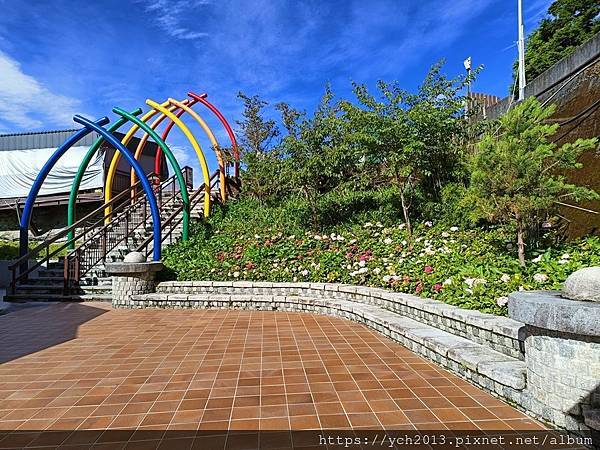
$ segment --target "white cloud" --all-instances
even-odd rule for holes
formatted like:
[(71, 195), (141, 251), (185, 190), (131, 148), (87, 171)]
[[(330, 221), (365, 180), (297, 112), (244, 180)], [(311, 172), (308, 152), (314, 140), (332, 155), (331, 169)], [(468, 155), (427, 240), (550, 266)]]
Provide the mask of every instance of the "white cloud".
[(44, 124), (51, 124), (55, 126), (74, 126), (72, 119), (73, 114), (77, 112), (79, 100), (53, 93), (40, 82), (33, 77), (24, 73), (17, 61), (0, 51), (0, 121), (5, 122), (2, 127), (6, 129), (10, 126), (25, 129), (41, 128)]
[(209, 0), (179, 0), (175, 1), (163, 0), (151, 0), (147, 1), (141, 0), (146, 6), (146, 11), (152, 14), (160, 28), (170, 36), (176, 39), (187, 40), (194, 40), (207, 37), (208, 33), (196, 31), (193, 30), (183, 24), (186, 18), (193, 9), (211, 4)]

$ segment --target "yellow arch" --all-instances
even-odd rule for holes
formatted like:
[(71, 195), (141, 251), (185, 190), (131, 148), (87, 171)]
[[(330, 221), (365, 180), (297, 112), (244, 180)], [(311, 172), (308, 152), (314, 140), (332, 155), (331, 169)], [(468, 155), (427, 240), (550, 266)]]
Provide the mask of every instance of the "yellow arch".
[[(134, 155), (135, 159), (139, 160), (146, 143), (149, 138), (149, 133), (144, 133), (137, 146)], [(150, 126), (154, 131), (167, 116), (161, 113), (159, 117), (155, 119), (153, 123)], [(137, 177), (134, 171), (132, 171), (130, 177), (130, 185), (132, 186), (136, 184)], [(136, 193), (132, 189), (132, 201), (134, 200)], [(184, 99), (182, 103), (187, 104), (191, 101), (188, 99)], [(169, 110), (173, 111), (178, 108), (174, 106), (170, 106)], [(163, 105), (168, 103), (166, 101)]]
[[(225, 165), (219, 145), (212, 131), (201, 117), (184, 102), (179, 102), (171, 98), (168, 99), (170, 104), (174, 105), (183, 110), (195, 119), (200, 125), (208, 136), (214, 148), (219, 167), (220, 179), (220, 193), (222, 201), (226, 201), (226, 192), (225, 169)], [(132, 176), (135, 176), (135, 172), (132, 168), (131, 172)]]
[(170, 119), (181, 129), (192, 145), (199, 159), (202, 170), (205, 186), (204, 209), (204, 216), (209, 218), (210, 210), (210, 176), (208, 167), (203, 151), (193, 135), (185, 124), (170, 110), (166, 107), (170, 102), (170, 100), (162, 104), (159, 104), (147, 98), (146, 103), (156, 111), (162, 113)]

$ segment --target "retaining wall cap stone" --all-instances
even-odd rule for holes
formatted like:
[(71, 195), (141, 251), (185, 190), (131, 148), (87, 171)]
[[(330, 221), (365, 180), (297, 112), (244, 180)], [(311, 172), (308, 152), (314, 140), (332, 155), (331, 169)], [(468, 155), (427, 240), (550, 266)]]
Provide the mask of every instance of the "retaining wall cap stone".
[(117, 275), (122, 274), (133, 274), (153, 272), (157, 272), (163, 269), (164, 266), (162, 262), (158, 261), (146, 262), (125, 262), (121, 262), (105, 263), (105, 269), (106, 273), (111, 274)]
[(600, 303), (567, 299), (563, 298), (559, 291), (522, 291), (509, 294), (509, 316), (513, 319), (534, 327), (579, 335), (600, 337)]

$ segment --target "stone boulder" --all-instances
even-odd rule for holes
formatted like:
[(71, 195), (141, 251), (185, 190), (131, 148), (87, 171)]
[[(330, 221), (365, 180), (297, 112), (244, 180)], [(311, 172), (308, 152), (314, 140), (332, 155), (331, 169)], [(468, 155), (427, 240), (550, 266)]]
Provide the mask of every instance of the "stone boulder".
[(132, 263), (137, 263), (146, 262), (146, 258), (141, 252), (137, 252), (133, 251), (134, 252), (131, 252), (126, 255), (125, 256), (123, 261), (125, 262)]
[(600, 267), (591, 267), (587, 268), (581, 269), (571, 274), (565, 282), (562, 291), (562, 296), (566, 298), (576, 300), (600, 302)]

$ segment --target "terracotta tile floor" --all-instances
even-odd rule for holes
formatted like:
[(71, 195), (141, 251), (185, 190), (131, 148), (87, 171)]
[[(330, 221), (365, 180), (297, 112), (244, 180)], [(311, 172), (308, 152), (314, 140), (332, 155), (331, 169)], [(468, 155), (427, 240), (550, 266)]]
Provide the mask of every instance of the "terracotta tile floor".
[(184, 430), (361, 428), (370, 429), (501, 430), (544, 429), (541, 425), (509, 406), (364, 326), (340, 319), (300, 313), (224, 311), (114, 310), (102, 304), (54, 304), (25, 308), (0, 318), (0, 430), (160, 429)]

